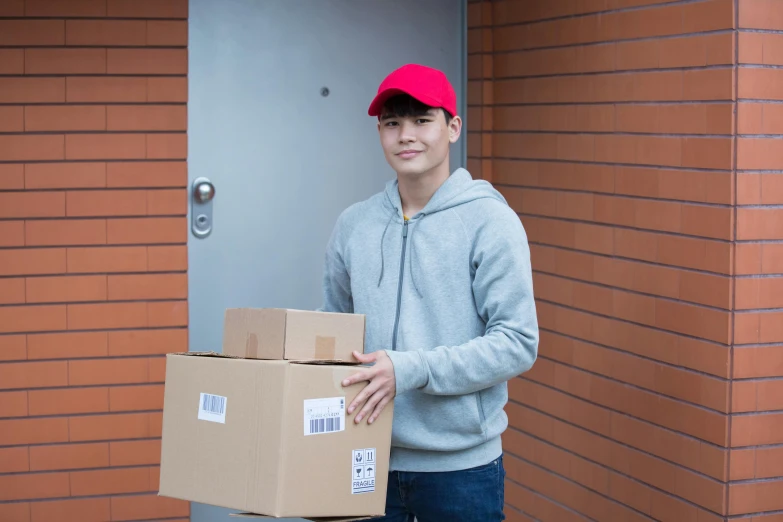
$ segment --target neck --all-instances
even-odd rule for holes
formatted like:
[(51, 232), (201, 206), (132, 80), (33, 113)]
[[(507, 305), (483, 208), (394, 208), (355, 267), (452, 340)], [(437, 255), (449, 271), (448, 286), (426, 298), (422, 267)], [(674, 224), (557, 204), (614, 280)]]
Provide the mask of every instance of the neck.
[(401, 199), (403, 212), (406, 216), (411, 217), (415, 215), (425, 207), (435, 193), (448, 178), (450, 174), (449, 169), (449, 163), (447, 159), (440, 165), (427, 172), (417, 175), (398, 175), (398, 186)]

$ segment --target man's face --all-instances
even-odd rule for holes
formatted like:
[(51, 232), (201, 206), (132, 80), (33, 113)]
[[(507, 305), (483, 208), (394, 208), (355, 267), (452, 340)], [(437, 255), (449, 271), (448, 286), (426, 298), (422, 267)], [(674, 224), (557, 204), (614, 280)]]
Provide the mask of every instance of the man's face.
[(461, 121), (459, 117), (452, 118), (448, 125), (442, 109), (434, 108), (421, 115), (401, 117), (388, 114), (382, 115), (378, 125), (381, 143), (387, 161), (399, 175), (418, 175), (426, 173), (439, 166), (448, 158), (450, 144), (458, 140), (461, 129)]

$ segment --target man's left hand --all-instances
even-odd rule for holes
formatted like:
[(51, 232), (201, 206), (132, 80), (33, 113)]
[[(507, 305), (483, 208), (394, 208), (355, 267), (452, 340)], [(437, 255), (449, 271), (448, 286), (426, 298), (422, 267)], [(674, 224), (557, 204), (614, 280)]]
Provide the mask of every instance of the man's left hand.
[(363, 381), (369, 382), (348, 407), (347, 413), (350, 414), (361, 407), (353, 422), (359, 424), (361, 420), (369, 415), (368, 424), (372, 424), (378, 417), (383, 409), (394, 397), (396, 393), (396, 384), (394, 366), (386, 351), (382, 350), (368, 354), (362, 354), (358, 352), (353, 352), (354, 357), (363, 364), (375, 363), (373, 366), (366, 368), (344, 380), (341, 384), (345, 387)]

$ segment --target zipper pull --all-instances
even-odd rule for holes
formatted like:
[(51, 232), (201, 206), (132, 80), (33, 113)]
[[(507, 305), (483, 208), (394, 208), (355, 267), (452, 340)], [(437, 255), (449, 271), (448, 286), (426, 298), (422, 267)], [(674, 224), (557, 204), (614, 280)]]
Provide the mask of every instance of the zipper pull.
[(408, 224), (407, 219), (404, 223), (403, 232), (403, 238), (406, 238), (408, 234)]

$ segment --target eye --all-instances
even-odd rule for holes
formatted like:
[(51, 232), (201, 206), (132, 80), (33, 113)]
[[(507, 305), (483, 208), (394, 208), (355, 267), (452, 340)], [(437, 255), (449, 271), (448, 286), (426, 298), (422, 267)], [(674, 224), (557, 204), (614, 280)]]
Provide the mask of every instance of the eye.
[(420, 124), (425, 124), (430, 122), (433, 120), (426, 118), (420, 118), (416, 120), (416, 123), (422, 125)]

